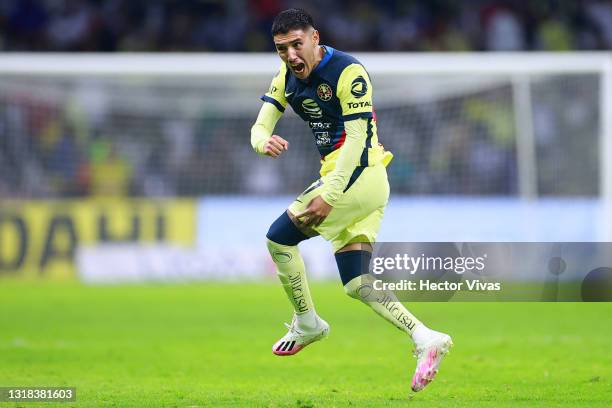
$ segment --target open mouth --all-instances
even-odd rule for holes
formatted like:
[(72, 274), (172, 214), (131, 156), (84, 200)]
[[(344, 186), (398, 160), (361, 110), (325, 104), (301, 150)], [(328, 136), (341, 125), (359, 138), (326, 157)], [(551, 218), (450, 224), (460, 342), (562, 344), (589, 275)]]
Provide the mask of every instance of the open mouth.
[(305, 70), (305, 64), (303, 63), (298, 63), (300, 64), (292, 65), (291, 67), (295, 74), (302, 74)]

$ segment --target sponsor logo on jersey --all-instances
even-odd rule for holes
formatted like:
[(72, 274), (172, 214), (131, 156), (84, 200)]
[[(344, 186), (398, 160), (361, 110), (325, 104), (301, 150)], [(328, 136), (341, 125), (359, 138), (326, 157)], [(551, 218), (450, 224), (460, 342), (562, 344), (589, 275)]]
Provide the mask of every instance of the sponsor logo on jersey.
[(357, 98), (360, 98), (366, 95), (368, 89), (366, 80), (361, 76), (359, 76), (353, 80), (351, 86), (351, 94)]
[(318, 86), (317, 91), (317, 96), (323, 101), (328, 101), (332, 98), (333, 92), (332, 94), (332, 89), (327, 83), (323, 83)]
[(331, 144), (331, 138), (328, 131), (319, 131), (318, 132), (314, 132), (316, 144), (318, 146), (326, 146)]
[(347, 102), (347, 104), (348, 108), (353, 109), (361, 107), (370, 107), (371, 105), (372, 104), (368, 101), (363, 101), (359, 102)]
[(322, 111), (321, 109), (315, 101), (311, 99), (304, 99), (302, 103), (302, 107), (305, 113), (309, 116), (314, 119), (317, 119), (322, 117)]
[(309, 124), (312, 130), (313, 129), (330, 129), (332, 124), (328, 122), (316, 122), (310, 121)]

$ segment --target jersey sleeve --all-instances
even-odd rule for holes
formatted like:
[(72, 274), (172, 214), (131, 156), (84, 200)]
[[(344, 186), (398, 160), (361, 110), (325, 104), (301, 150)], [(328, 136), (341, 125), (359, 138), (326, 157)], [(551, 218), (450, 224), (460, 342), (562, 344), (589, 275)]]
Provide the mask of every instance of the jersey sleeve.
[(285, 96), (285, 83), (286, 73), (287, 67), (283, 62), (278, 72), (272, 81), (269, 89), (267, 93), (261, 97), (261, 100), (268, 102), (274, 105), (280, 112), (284, 112), (287, 102)]
[(346, 67), (340, 75), (337, 87), (337, 93), (342, 109), (343, 120), (347, 121), (359, 118), (373, 118), (372, 97), (372, 86), (368, 74), (362, 65), (355, 63)]
[(265, 155), (264, 148), (265, 144), (272, 135), (274, 129), (276, 124), (282, 115), (272, 104), (264, 103), (261, 108), (255, 124), (251, 127), (251, 142), (252, 146), (257, 153), (261, 155)]

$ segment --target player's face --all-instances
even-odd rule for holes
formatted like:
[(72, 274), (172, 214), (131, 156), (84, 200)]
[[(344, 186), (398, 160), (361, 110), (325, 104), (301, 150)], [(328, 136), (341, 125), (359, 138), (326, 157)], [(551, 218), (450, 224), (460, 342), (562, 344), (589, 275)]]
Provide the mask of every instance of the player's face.
[(298, 79), (304, 79), (308, 77), (316, 65), (319, 40), (319, 32), (311, 28), (305, 31), (301, 29), (290, 31), (284, 34), (278, 34), (274, 36), (274, 41), (277, 52), (282, 60), (294, 74)]

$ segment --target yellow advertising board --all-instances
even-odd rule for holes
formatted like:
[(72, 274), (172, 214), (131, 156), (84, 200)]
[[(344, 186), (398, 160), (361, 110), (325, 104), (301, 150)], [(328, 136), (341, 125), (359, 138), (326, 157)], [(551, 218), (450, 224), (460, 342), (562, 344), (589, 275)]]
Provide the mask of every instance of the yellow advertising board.
[(0, 277), (5, 276), (41, 277), (59, 279), (75, 277), (74, 259), (77, 247), (81, 245), (94, 245), (100, 243), (143, 243), (164, 242), (188, 246), (194, 245), (196, 230), (196, 201), (187, 199), (152, 200), (148, 199), (73, 199), (67, 200), (21, 201), (4, 201), (0, 203)]

